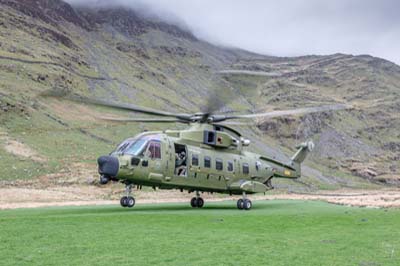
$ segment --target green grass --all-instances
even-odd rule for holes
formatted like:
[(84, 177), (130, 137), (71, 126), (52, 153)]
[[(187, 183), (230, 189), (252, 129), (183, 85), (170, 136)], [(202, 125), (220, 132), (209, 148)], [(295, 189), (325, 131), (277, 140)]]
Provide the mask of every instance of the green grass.
[(235, 208), (235, 202), (209, 203), (202, 209), (192, 209), (186, 204), (139, 205), (132, 209), (124, 209), (118, 206), (75, 207), (9, 210), (0, 212), (0, 260), (2, 265), (251, 265), (399, 265), (400, 233), (398, 226), (400, 219), (400, 209), (372, 209), (338, 206), (320, 202), (313, 202), (273, 200), (275, 201), (255, 202), (252, 211), (240, 211)]

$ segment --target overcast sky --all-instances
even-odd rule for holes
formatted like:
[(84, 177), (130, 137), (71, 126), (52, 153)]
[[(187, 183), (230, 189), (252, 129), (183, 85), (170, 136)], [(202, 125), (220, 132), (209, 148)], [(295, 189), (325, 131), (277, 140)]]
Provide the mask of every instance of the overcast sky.
[[(117, 0), (115, 1), (106, 1), (130, 6), (162, 17), (171, 21), (182, 21), (198, 37), (213, 43), (237, 47), (264, 54), (282, 56), (292, 56), (314, 54), (348, 53), (353, 54), (368, 54), (384, 58), (400, 64), (400, 1), (396, 0), (282, 0), (275, 1), (259, 0)], [(100, 0), (66, 0), (71, 3), (82, 3), (98, 4)]]

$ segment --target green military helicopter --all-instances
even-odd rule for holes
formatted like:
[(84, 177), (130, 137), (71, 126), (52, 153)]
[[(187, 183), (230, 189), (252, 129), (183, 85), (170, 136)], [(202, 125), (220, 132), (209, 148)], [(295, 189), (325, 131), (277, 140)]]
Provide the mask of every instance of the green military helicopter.
[(237, 202), (237, 209), (251, 210), (252, 206), (251, 200), (247, 198), (247, 194), (264, 193), (273, 188), (271, 182), (272, 178), (286, 178), (295, 179), (301, 177), (301, 164), (314, 146), (311, 140), (298, 145), (296, 153), (288, 161), (281, 161), (270, 155), (251, 152), (246, 149), (250, 144), (250, 140), (245, 138), (240, 132), (228, 126), (227, 120), (248, 119), (259, 117), (265, 117), (269, 118), (345, 109), (350, 106), (340, 104), (255, 114), (235, 115), (214, 114), (213, 112), (204, 112), (192, 114), (173, 113), (137, 106), (81, 97), (69, 96), (68, 100), (157, 116), (161, 118), (119, 118), (103, 117), (102, 119), (120, 122), (134, 122), (167, 123), (178, 122), (188, 124), (188, 128), (184, 130), (172, 130), (145, 132), (125, 140), (113, 151), (109, 154), (98, 158), (98, 169), (101, 184), (106, 184), (111, 181), (123, 182), (126, 186), (126, 194), (121, 198), (120, 203), (122, 207), (133, 207), (136, 199), (131, 195), (133, 186), (137, 186), (140, 190), (144, 186), (163, 189), (177, 189), (197, 193), (190, 201), (191, 207), (203, 208), (204, 201), (199, 192), (224, 193), (243, 196)]

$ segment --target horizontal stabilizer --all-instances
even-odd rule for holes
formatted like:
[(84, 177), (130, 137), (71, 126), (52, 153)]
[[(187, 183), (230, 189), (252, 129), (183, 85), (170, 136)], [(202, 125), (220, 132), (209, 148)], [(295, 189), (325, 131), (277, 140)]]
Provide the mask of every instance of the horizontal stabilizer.
[(294, 162), (299, 163), (299, 164), (303, 162), (308, 154), (308, 153), (312, 151), (315, 145), (314, 144), (311, 140), (309, 140), (295, 147), (298, 149), (291, 159)]

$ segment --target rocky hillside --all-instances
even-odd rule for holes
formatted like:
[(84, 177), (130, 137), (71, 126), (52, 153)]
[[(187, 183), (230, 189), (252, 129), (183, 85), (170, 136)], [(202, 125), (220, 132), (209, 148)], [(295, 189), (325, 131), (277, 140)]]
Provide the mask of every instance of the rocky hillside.
[(293, 189), (306, 189), (352, 187), (356, 188), (398, 184), (400, 177), (399, 161), (400, 157), (400, 67), (385, 60), (368, 56), (357, 56), (338, 54), (327, 56), (308, 56), (292, 58), (282, 58), (259, 55), (240, 50), (218, 47), (198, 39), (189, 32), (156, 19), (145, 18), (133, 11), (122, 8), (99, 9), (74, 7), (60, 0), (0, 0), (0, 154), (1, 180), (40, 178), (51, 173), (56, 177), (64, 177), (76, 172), (77, 168), (95, 168), (94, 162), (96, 157), (111, 150), (118, 142), (145, 129), (175, 128), (183, 125), (115, 124), (94, 119), (107, 110), (37, 97), (39, 93), (49, 89), (72, 91), (80, 94), (174, 111), (194, 112), (206, 105), (205, 100), (211, 91), (219, 91), (223, 101), (227, 102), (226, 110), (238, 111), (243, 113), (335, 103), (352, 103), (356, 109), (331, 113), (257, 121), (254, 126), (237, 126), (253, 140), (253, 149), (276, 154), (291, 154), (296, 143), (309, 138), (314, 139), (317, 145), (314, 154), (307, 160), (303, 178), (296, 183), (278, 182), (278, 186)]

